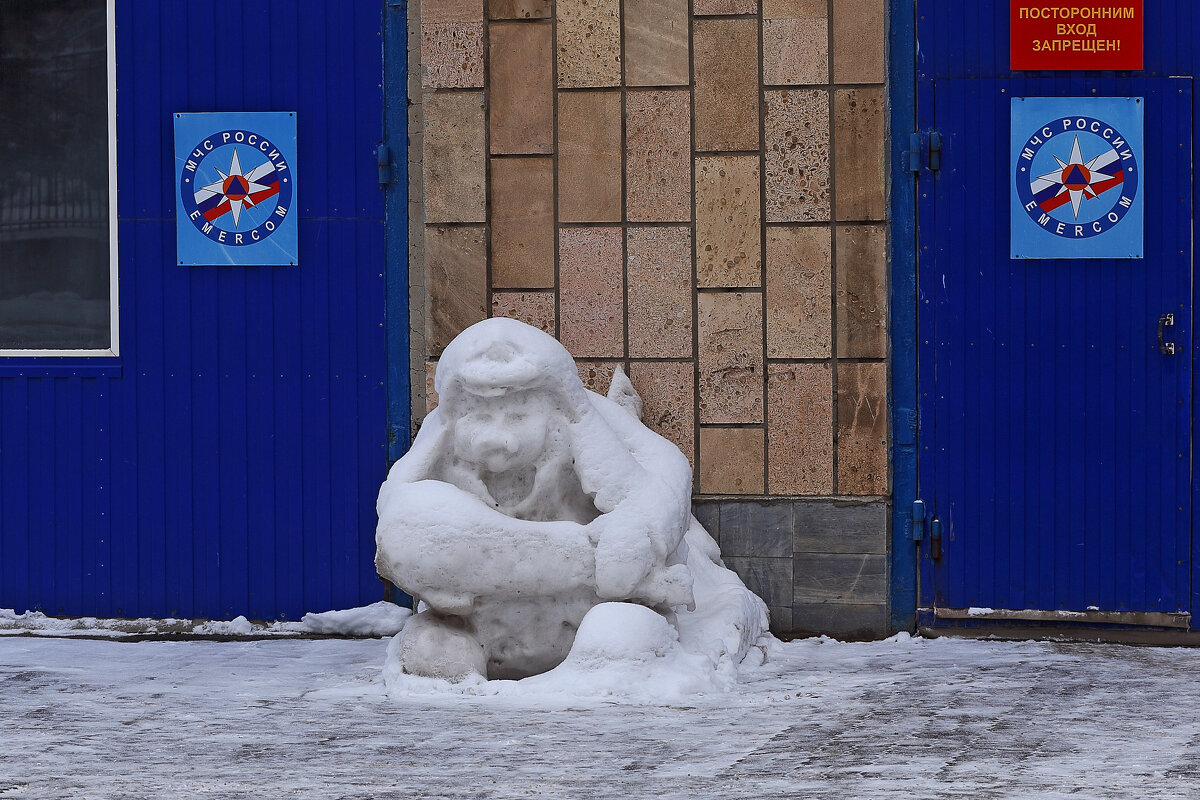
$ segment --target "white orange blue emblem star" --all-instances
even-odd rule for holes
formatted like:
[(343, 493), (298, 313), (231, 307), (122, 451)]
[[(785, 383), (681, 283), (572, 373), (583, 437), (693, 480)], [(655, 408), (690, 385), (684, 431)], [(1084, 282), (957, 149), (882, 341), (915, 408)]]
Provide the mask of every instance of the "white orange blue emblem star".
[(290, 211), (292, 190), (288, 164), (281, 150), (264, 137), (252, 131), (231, 129), (208, 135), (193, 149), (180, 172), (180, 193), (185, 213), (199, 231), (210, 240), (226, 246), (247, 246), (263, 241), (276, 232)]
[(1134, 205), (1140, 178), (1138, 161), (1133, 148), (1119, 130), (1102, 120), (1084, 116), (1067, 116), (1048, 122), (1026, 140), (1017, 159), (1015, 182), (1021, 206), (1033, 221), (1048, 233), (1067, 239), (1086, 239), (1101, 235), (1118, 225)]

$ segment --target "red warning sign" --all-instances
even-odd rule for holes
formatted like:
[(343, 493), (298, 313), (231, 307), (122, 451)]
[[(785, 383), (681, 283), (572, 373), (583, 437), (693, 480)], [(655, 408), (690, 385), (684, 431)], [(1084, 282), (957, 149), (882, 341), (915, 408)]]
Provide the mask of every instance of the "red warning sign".
[(1143, 66), (1143, 0), (1011, 0), (1011, 29), (1010, 50), (1011, 70), (1141, 70)]

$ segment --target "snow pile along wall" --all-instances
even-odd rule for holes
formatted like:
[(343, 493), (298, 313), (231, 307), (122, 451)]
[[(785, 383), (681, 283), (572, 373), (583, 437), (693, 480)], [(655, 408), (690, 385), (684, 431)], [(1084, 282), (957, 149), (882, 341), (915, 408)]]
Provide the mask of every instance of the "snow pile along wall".
[(529, 687), (566, 680), (578, 690), (590, 682), (599, 691), (619, 690), (620, 680), (655, 680), (677, 690), (707, 691), (732, 684), (738, 666), (758, 644), (759, 661), (768, 641), (766, 607), (720, 560), (719, 547), (690, 513), (691, 469), (680, 450), (639, 422), (640, 400), (621, 372), (614, 380), (609, 399), (585, 390), (566, 348), (542, 331), (511, 319), (495, 318), (470, 326), (445, 349), (437, 374), (438, 408), (427, 417), (410, 452), (395, 464), (379, 495), (376, 564), (380, 574), (424, 603), (389, 649), (387, 676), (393, 685), (409, 675), (477, 683), (486, 678), (533, 679)]

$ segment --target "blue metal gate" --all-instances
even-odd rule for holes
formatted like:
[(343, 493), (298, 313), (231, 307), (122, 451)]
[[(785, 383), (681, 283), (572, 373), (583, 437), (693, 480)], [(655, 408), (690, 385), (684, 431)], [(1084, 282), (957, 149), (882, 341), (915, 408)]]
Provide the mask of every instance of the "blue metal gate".
[[(0, 607), (35, 608), (51, 614), (278, 618), (378, 600), (384, 591), (372, 564), (375, 495), (387, 469), (389, 428), (397, 451), (407, 447), (407, 282), (388, 294), (388, 271), (407, 272), (403, 191), (404, 113), (390, 113), (385, 131), (383, 92), (385, 11), (399, 65), (390, 65), (391, 90), (404, 98), (404, 5), (371, 0), (338, 3), (172, 0), (150, 3), (116, 0), (118, 238), (121, 356), (107, 359), (0, 358)], [(298, 125), (299, 265), (295, 267), (180, 267), (175, 264), (172, 113), (208, 111), (296, 111)], [(400, 156), (386, 193), (377, 157), (385, 137)], [(388, 419), (388, 391), (403, 395)], [(385, 212), (389, 230), (385, 263)]]
[[(1147, 4), (1145, 73), (1012, 73), (1008, 71), (1008, 0), (973, 3), (918, 0), (917, 118), (927, 148), (918, 181), (919, 483), (931, 520), (922, 548), (921, 603), (933, 625), (950, 618), (1001, 612), (1091, 612), (1091, 619), (1185, 625), (1192, 607), (1192, 346), (1193, 128), (1192, 78), (1192, 66), (1192, 15), (1189, 3)], [(1010, 108), (1012, 97), (1107, 97), (1145, 97), (1145, 257), (1141, 260), (1013, 260), (1009, 258)], [(1159, 320), (1172, 313), (1175, 355), (1159, 351)]]

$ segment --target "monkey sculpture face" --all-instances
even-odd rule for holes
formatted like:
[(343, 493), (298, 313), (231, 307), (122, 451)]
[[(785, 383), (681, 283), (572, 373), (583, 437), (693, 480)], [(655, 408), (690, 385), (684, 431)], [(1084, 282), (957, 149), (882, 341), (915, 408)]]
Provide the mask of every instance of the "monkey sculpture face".
[(493, 473), (503, 473), (536, 464), (546, 449), (551, 413), (543, 393), (535, 390), (508, 391), (498, 397), (480, 398), (464, 398), (461, 415), (454, 421), (454, 449), (458, 458)]

